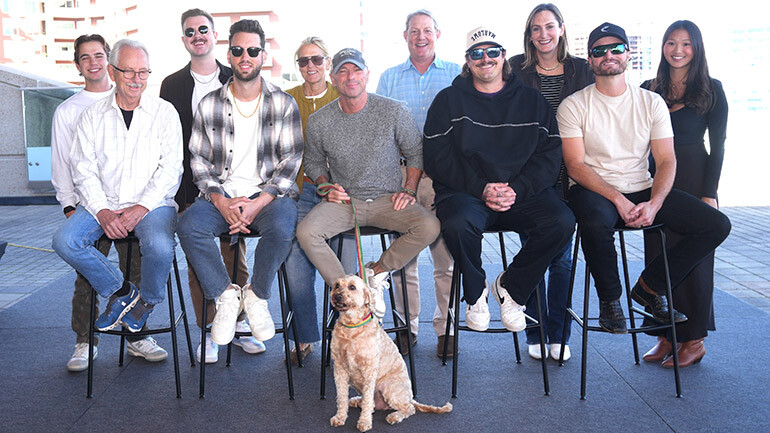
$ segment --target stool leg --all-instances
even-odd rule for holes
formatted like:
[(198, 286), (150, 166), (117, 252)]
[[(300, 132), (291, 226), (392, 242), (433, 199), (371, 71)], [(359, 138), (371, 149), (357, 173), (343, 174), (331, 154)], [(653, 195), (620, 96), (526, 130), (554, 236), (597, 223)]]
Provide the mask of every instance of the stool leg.
[(173, 264), (173, 270), (176, 282), (178, 298), (179, 298), (180, 302), (181, 313), (183, 321), (191, 366), (191, 367), (195, 367), (195, 361), (190, 334), (188, 317), (182, 289), (180, 275), (176, 255), (174, 255)]
[[(623, 269), (624, 273), (625, 290), (626, 294), (630, 325), (631, 329), (636, 328), (632, 301), (630, 293), (631, 289), (628, 267), (627, 253), (626, 250), (624, 232), (619, 230), (619, 239)], [(634, 354), (635, 364), (638, 366), (640, 362), (639, 355), (637, 335), (635, 332), (631, 332)]]
[[(126, 282), (130, 280), (131, 270), (131, 259), (132, 255), (133, 239), (129, 238), (127, 242), (126, 268), (124, 276), (124, 287)], [(123, 367), (124, 361), (125, 343), (126, 341), (125, 334), (120, 336), (119, 362), (119, 366)], [(125, 332), (127, 329), (125, 326), (121, 325), (121, 330)]]
[(170, 325), (169, 324), (172, 343), (172, 350), (174, 362), (174, 368), (176, 387), (176, 392), (177, 398), (181, 398), (181, 386), (178, 356), (175, 312), (173, 298), (171, 275), (170, 274), (167, 283), (167, 289)]
[(536, 296), (538, 320), (538, 327), (540, 336), (540, 340), (541, 362), (543, 374), (544, 390), (545, 395), (550, 395), (549, 387), (549, 383), (546, 359), (547, 359), (545, 345), (545, 335), (543, 327), (543, 318), (540, 295), (539, 290), (536, 288), (535, 292)]
[[(458, 355), (459, 325), (459, 314), (456, 310), (453, 319), (453, 324), (455, 331), (456, 329), (453, 348), (452, 385), (452, 398), (457, 398), (458, 363)], [(461, 270), (457, 270), (456, 285), (457, 290), (454, 293), (454, 304), (459, 311), (460, 302)], [(460, 267), (455, 263), (456, 269)], [(453, 273), (453, 275), (453, 281), (455, 278)]]
[[(231, 240), (231, 248), (234, 248), (234, 255), (232, 276), (231, 280), (232, 284), (237, 284), (238, 264), (239, 260), (240, 252), (237, 235), (233, 235), (234, 240)], [(232, 345), (232, 340), (227, 346), (226, 367), (230, 367), (231, 363)]]
[(405, 269), (403, 268), (399, 271), (401, 276), (402, 286), (402, 293), (404, 308), (404, 325), (406, 329), (406, 342), (408, 350), (409, 368), (413, 395), (415, 398), (417, 394), (416, 387), (416, 379), (412, 345), (411, 324), (409, 309), (407, 283)]
[[(442, 356), (442, 365), (446, 365), (449, 341), (450, 332), (452, 328), (455, 330), (455, 341), (458, 333), (456, 327), (453, 328), (454, 322), (454, 316), (457, 314), (455, 310), (454, 297), (455, 291), (459, 289), (459, 267), (457, 263), (454, 264), (448, 302), (446, 326), (445, 333), (445, 337)], [(455, 352), (452, 356), (456, 356)]]
[(202, 300), (202, 308), (203, 316), (201, 332), (201, 350), (200, 367), (199, 390), (199, 398), (201, 399), (205, 398), (204, 390), (205, 388), (205, 377), (206, 355), (206, 333), (208, 332), (207, 327), (207, 313), (208, 301), (203, 295)]
[[(324, 283), (324, 295), (323, 306), (324, 310), (322, 316), (323, 320), (322, 327), (321, 360), (321, 373), (320, 396), (321, 400), (326, 398), (326, 368), (330, 366), (330, 341), (334, 320), (334, 311), (330, 303), (329, 295), (331, 288)], [(340, 235), (337, 250), (337, 258), (340, 260), (344, 243)], [(363, 273), (364, 269), (359, 271)]]
[(674, 370), (677, 398), (681, 398), (681, 387), (679, 367), (678, 354), (676, 349), (677, 345), (676, 324), (674, 318), (674, 310), (672, 290), (668, 260), (666, 249), (666, 238), (662, 226), (659, 230), (661, 241), (661, 248), (663, 256), (664, 268), (666, 280), (666, 294), (669, 307), (669, 322), (672, 333), (672, 346), (674, 349), (672, 355), (673, 356)]
[[(296, 318), (293, 308), (293, 303), (291, 295), (291, 290), (288, 282), (287, 273), (285, 269), (285, 264), (282, 264), (281, 268), (283, 273), (284, 282), (286, 298), (286, 302), (288, 307), (287, 322), (286, 326), (291, 326), (292, 333), (295, 337), (295, 340), (297, 339)], [(299, 348), (297, 345), (297, 354), (298, 361), (297, 368), (304, 368), (303, 362), (303, 358), (299, 350)], [(298, 344), (295, 342), (295, 346)]]
[[(505, 245), (503, 232), (499, 232), (498, 234), (501, 256), (502, 263), (504, 272), (507, 271), (508, 264), (507, 257), (507, 251)], [(517, 364), (521, 364), (521, 355), (519, 345), (518, 336), (516, 332), (512, 332), (512, 335), (514, 343), (515, 355)]]
[[(576, 271), (578, 260), (579, 245), (580, 241), (579, 229), (576, 230), (575, 241), (572, 264), (570, 275), (567, 304), (567, 308), (565, 312), (564, 325), (562, 335), (563, 336), (567, 335), (567, 331), (572, 322), (573, 318), (572, 299), (574, 286), (576, 275)], [(563, 358), (565, 342), (563, 338), (560, 350), (559, 362), (559, 366), (563, 366), (564, 360)]]
[(587, 357), (588, 343), (587, 345), (588, 334), (588, 330), (590, 286), (590, 270), (587, 262), (586, 261), (585, 272), (584, 295), (583, 315), (582, 338), (581, 369), (581, 400), (585, 400), (586, 390), (586, 379)]
[(94, 338), (95, 328), (94, 324), (95, 320), (94, 306), (96, 301), (96, 294), (92, 287), (91, 294), (91, 302), (89, 326), (89, 356), (88, 360), (87, 383), (87, 398), (92, 398), (93, 372), (93, 360)]
[[(284, 345), (289, 391), (290, 400), (294, 400), (294, 388), (291, 363), (290, 358), (290, 345), (288, 335), (288, 327), (287, 323), (293, 322), (293, 313), (290, 306), (289, 307), (288, 312), (285, 297), (288, 292), (286, 277), (286, 270), (283, 263), (280, 268), (277, 276), (279, 288), (279, 293), (282, 322), (282, 330)], [(299, 343), (297, 343), (297, 349), (299, 349)], [(298, 354), (299, 357), (299, 350), (297, 350)]]

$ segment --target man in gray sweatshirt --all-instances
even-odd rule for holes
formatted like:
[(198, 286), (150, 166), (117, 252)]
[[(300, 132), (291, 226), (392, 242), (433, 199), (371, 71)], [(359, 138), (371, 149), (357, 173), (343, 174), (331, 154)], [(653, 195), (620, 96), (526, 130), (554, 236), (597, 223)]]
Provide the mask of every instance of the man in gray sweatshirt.
[[(360, 226), (373, 226), (403, 233), (382, 255), (378, 261), (367, 265), (370, 285), (381, 291), (382, 283), (390, 272), (401, 268), (438, 237), (440, 226), (438, 219), (416, 202), (415, 191), (422, 172), (422, 141), (421, 134), (406, 106), (401, 102), (366, 92), (369, 72), (361, 52), (347, 47), (336, 54), (332, 62), (332, 80), (341, 96), (311, 115), (306, 127), (304, 160), (306, 174), (319, 185), (331, 183), (324, 201), (315, 206), (297, 227), (297, 239), (308, 257), (329, 285), (345, 274), (342, 266), (326, 240), (355, 226), (352, 203), (355, 207), (356, 218)], [(376, 299), (375, 314), (380, 317), (385, 313), (383, 300), (379, 295)], [(406, 180), (402, 189), (401, 156), (406, 160)]]

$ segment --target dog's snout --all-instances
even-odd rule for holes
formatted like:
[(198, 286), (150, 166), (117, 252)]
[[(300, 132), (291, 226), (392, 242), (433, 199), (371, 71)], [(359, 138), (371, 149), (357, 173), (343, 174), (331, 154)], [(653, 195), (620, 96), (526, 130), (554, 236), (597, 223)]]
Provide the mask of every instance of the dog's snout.
[(344, 299), (343, 295), (338, 293), (338, 294), (333, 295), (333, 302), (336, 303), (341, 303), (345, 300)]

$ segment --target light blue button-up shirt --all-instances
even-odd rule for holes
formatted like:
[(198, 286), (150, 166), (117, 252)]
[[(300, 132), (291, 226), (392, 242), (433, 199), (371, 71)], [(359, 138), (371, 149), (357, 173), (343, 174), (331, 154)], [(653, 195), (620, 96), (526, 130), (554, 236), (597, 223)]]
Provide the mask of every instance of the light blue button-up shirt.
[(456, 76), (460, 74), (461, 68), (458, 64), (440, 60), (436, 57), (425, 73), (421, 75), (409, 58), (402, 64), (387, 69), (380, 77), (376, 92), (378, 94), (406, 102), (411, 113), (421, 132), (426, 120), (427, 112), (437, 93), (450, 85)]

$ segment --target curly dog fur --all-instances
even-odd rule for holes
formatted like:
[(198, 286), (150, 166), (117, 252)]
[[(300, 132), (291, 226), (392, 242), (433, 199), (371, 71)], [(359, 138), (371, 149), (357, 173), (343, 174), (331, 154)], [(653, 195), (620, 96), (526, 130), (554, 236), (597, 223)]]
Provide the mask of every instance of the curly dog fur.
[[(354, 275), (349, 275), (336, 281), (331, 291), (332, 305), (340, 313), (332, 334), (331, 347), (331, 355), (334, 362), (334, 376), (337, 393), (337, 414), (329, 420), (332, 426), (341, 426), (346, 422), (349, 407), (361, 407), (361, 414), (356, 427), (362, 432), (372, 429), (372, 415), (375, 409), (395, 409), (385, 419), (390, 424), (395, 424), (414, 414), (416, 409), (422, 412), (445, 413), (452, 411), (452, 406), (449, 402), (442, 407), (424, 405), (414, 400), (405, 363), (396, 346), (384, 331), (376, 319), (357, 327), (346, 327), (362, 323), (371, 312), (372, 297), (371, 290), (362, 279)], [(349, 385), (351, 385), (362, 395), (348, 400)]]

